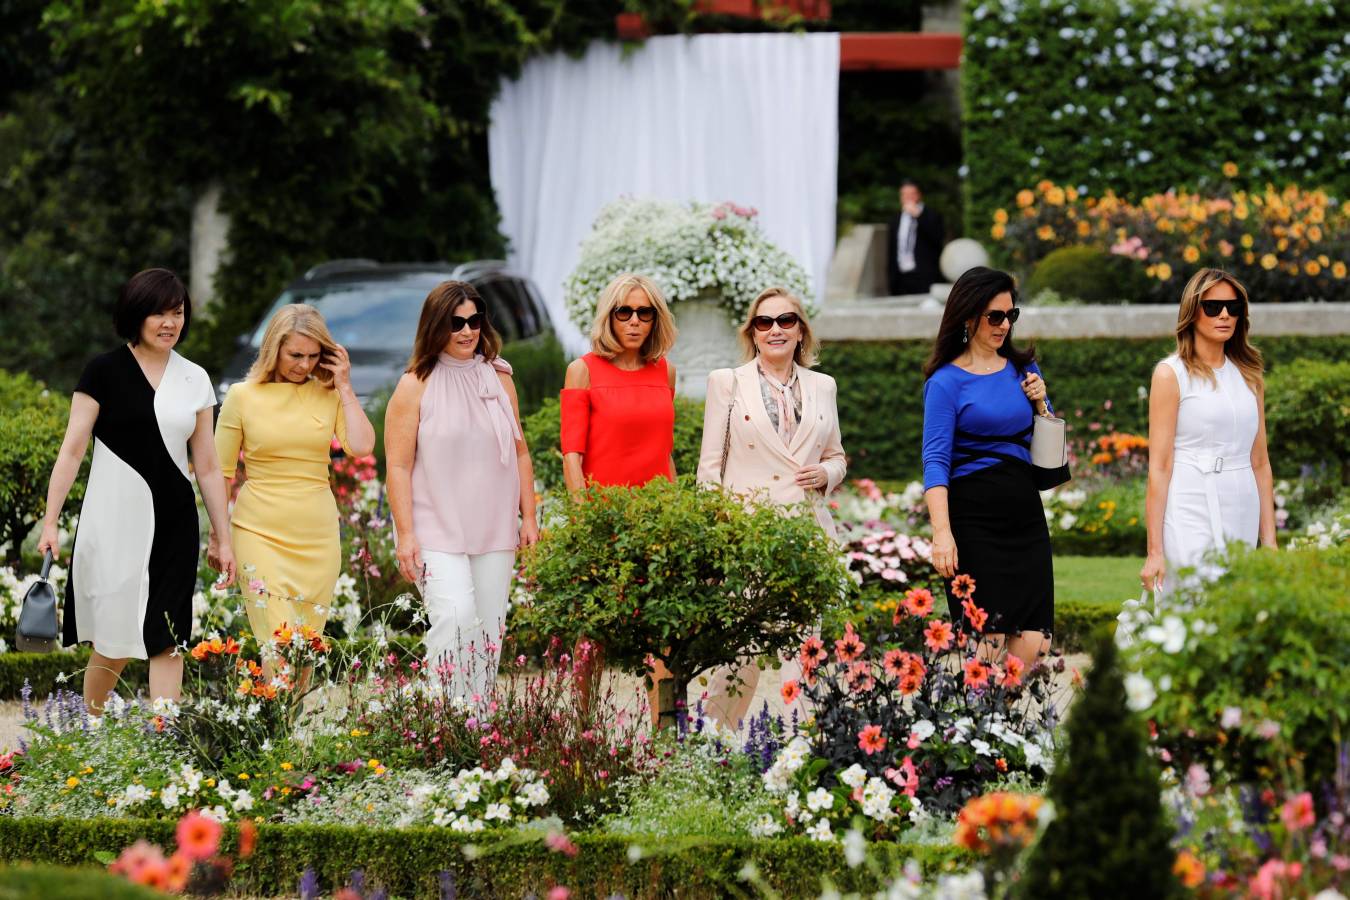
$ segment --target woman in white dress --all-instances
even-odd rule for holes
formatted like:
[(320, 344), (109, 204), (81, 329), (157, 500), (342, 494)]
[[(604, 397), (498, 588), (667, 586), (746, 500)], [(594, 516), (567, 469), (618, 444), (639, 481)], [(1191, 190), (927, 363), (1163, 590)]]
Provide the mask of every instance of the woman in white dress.
[(1177, 586), (1180, 569), (1192, 568), (1207, 577), (1218, 573), (1202, 564), (1207, 553), (1234, 541), (1276, 547), (1272, 472), (1266, 445), (1262, 356), (1248, 341), (1249, 326), (1247, 289), (1235, 278), (1222, 270), (1205, 268), (1194, 274), (1183, 291), (1178, 317), (1176, 352), (1157, 365), (1152, 378), (1149, 420), (1149, 471), (1146, 507), (1147, 558), (1140, 575), (1144, 588), (1167, 594)]

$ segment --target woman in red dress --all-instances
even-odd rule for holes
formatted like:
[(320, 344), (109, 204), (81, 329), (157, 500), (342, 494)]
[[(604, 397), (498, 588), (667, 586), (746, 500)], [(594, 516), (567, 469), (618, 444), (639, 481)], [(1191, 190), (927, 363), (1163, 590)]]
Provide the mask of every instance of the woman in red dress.
[[(624, 273), (613, 278), (600, 295), (591, 332), (592, 351), (569, 364), (561, 397), (561, 445), (565, 486), (575, 500), (581, 498), (589, 484), (639, 486), (659, 477), (674, 480), (673, 444), (675, 367), (664, 357), (673, 345), (678, 330), (660, 289), (646, 276)], [(588, 703), (594, 673), (602, 667), (601, 649), (597, 646), (579, 672), (584, 704)], [(656, 685), (668, 674), (658, 661), (652, 678)], [(658, 708), (655, 685), (652, 694), (653, 715)]]

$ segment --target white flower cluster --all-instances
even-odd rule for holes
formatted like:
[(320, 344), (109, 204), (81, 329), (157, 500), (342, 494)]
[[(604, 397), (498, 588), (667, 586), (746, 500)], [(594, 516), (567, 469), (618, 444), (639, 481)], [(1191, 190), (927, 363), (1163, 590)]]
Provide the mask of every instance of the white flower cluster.
[[(759, 837), (773, 836), (785, 830), (784, 821), (815, 840), (833, 842), (840, 838), (834, 831), (834, 820), (845, 824), (858, 812), (879, 823), (891, 822), (899, 817), (894, 805), (898, 792), (879, 777), (869, 775), (856, 763), (837, 775), (839, 782), (851, 790), (849, 796), (817, 785), (802, 785), (799, 774), (811, 759), (810, 746), (806, 738), (797, 735), (782, 749), (762, 778), (766, 789), (782, 801), (783, 820), (766, 813), (751, 827), (752, 835)], [(911, 819), (922, 808), (912, 799)]]
[(1307, 526), (1303, 534), (1292, 537), (1287, 545), (1292, 549), (1300, 549), (1309, 548), (1326, 549), (1343, 544), (1350, 540), (1350, 512), (1342, 512), (1327, 519), (1314, 521)]
[[(230, 811), (245, 812), (253, 807), (253, 797), (247, 789), (234, 789), (227, 780), (221, 780), (215, 788), (216, 797), (211, 797), (204, 787), (209, 784), (202, 772), (185, 761), (176, 772), (170, 775), (167, 783), (157, 792), (138, 782), (129, 783), (122, 791), (110, 794), (107, 805), (117, 810), (124, 811), (157, 801), (164, 810), (175, 811), (200, 807), (203, 814), (220, 822), (228, 821)], [(212, 806), (207, 806), (213, 798), (225, 801)]]
[(1041, 492), (1043, 507), (1047, 523), (1053, 535), (1056, 531), (1065, 532), (1072, 530), (1079, 520), (1077, 512), (1087, 500), (1087, 492), (1079, 488), (1062, 488)]
[(448, 783), (426, 781), (414, 786), (408, 795), (408, 812), (402, 824), (429, 824), (465, 833), (479, 832), (493, 825), (527, 820), (531, 817), (527, 810), (547, 804), (550, 798), (547, 788), (533, 770), (518, 768), (510, 758), (506, 758), (492, 771), (477, 767), (458, 771)]
[(598, 216), (591, 234), (582, 242), (579, 263), (565, 283), (565, 304), (571, 319), (584, 330), (590, 326), (601, 290), (615, 275), (626, 271), (650, 276), (673, 302), (692, 299), (707, 291), (717, 291), (732, 320), (740, 321), (754, 297), (766, 287), (781, 285), (812, 306), (812, 297), (806, 272), (794, 259), (767, 239), (755, 221), (756, 211), (731, 204), (681, 203), (627, 197), (607, 205)]

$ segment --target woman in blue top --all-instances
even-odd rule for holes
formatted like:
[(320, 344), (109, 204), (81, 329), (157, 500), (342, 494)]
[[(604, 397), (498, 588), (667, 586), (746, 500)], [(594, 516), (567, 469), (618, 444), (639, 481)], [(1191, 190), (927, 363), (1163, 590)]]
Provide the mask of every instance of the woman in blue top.
[[(991, 651), (1004, 649), (1029, 664), (1046, 651), (1053, 622), (1053, 575), (1050, 542), (1042, 503), (1033, 479), (1029, 450), (1034, 411), (1048, 411), (1045, 387), (1031, 349), (1021, 350), (1012, 345), (1012, 326), (1018, 316), (1015, 282), (1007, 273), (978, 266), (965, 273), (951, 289), (931, 357), (925, 365), (923, 457), (925, 497), (933, 528), (933, 564), (947, 581), (948, 598), (954, 615), (969, 594), (963, 578), (952, 584), (958, 574), (969, 575), (976, 584), (974, 603), (989, 616), (983, 627)], [(967, 627), (979, 628), (965, 616)]]

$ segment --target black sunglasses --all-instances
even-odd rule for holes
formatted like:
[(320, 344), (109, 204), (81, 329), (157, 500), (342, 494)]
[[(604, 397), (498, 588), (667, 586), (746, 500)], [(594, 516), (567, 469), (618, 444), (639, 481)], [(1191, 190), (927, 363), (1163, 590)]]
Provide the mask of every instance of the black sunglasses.
[(1201, 300), (1200, 304), (1204, 313), (1208, 317), (1218, 317), (1223, 309), (1227, 309), (1232, 318), (1241, 318), (1244, 312), (1244, 301), (1235, 298), (1224, 300)]
[(775, 323), (784, 330), (791, 328), (800, 323), (800, 318), (795, 312), (787, 312), (775, 317), (764, 315), (757, 315), (750, 320), (756, 331), (765, 332), (770, 330)]
[(452, 333), (458, 333), (464, 329), (466, 325), (472, 330), (476, 331), (481, 329), (484, 319), (484, 314), (479, 311), (467, 317), (463, 317), (455, 315), (451, 315), (451, 323)]
[(612, 314), (617, 320), (626, 322), (630, 320), (635, 312), (640, 322), (650, 322), (654, 320), (656, 313), (655, 308), (651, 306), (641, 307), (633, 307), (625, 305), (614, 308)]
[(1005, 312), (1002, 310), (992, 310), (983, 314), (988, 320), (990, 324), (996, 327), (1002, 325), (1005, 319), (1011, 324), (1015, 323), (1019, 317), (1020, 313), (1020, 309), (1015, 307)]

